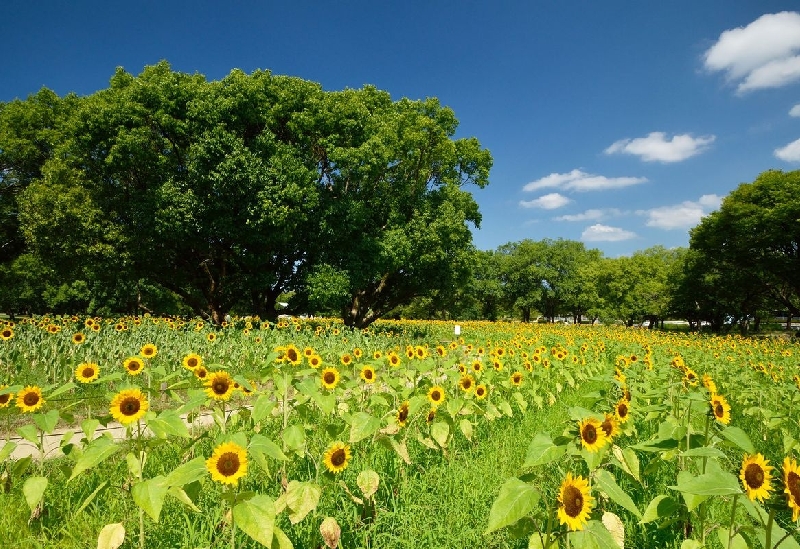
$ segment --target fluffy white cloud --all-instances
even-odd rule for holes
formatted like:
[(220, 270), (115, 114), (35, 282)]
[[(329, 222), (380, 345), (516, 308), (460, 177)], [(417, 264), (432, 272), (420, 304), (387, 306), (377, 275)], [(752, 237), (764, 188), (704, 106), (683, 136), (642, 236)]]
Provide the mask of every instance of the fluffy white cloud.
[(637, 237), (635, 233), (617, 227), (613, 227), (601, 224), (595, 224), (585, 229), (581, 235), (581, 240), (585, 242), (613, 242), (627, 240)]
[(684, 160), (702, 152), (716, 139), (714, 135), (694, 138), (689, 134), (676, 135), (668, 140), (664, 132), (651, 132), (648, 136), (639, 138), (618, 140), (605, 150), (606, 154), (622, 153), (639, 156), (643, 161), (678, 162)]
[(625, 187), (646, 182), (647, 178), (633, 177), (624, 177), (610, 178), (603, 176), (589, 174), (578, 169), (575, 169), (568, 173), (554, 173), (527, 184), (523, 187), (523, 191), (532, 191), (544, 188), (560, 188), (566, 190), (582, 191), (601, 190)]
[(800, 138), (783, 147), (775, 150), (774, 155), (778, 158), (787, 162), (800, 162)]
[(788, 11), (774, 14), (765, 14), (745, 27), (740, 27), (724, 31), (716, 42), (704, 54), (704, 66), (711, 71), (725, 71), (730, 81), (739, 81), (738, 91), (742, 92), (757, 89), (782, 86), (800, 78), (800, 58), (797, 54), (800, 50), (800, 13)]
[(520, 201), (520, 206), (527, 208), (556, 209), (562, 207), (570, 202), (570, 199), (558, 193), (551, 193), (542, 196), (537, 199), (528, 201)]
[(798, 105), (793, 106), (791, 110), (789, 111), (789, 115), (793, 117), (800, 117), (800, 104), (796, 104)]
[(695, 226), (700, 222), (701, 218), (720, 206), (722, 198), (717, 195), (711, 194), (702, 196), (696, 201), (685, 201), (679, 204), (659, 207), (646, 210), (639, 210), (636, 214), (648, 216), (647, 226), (669, 230), (676, 229), (687, 229)]
[(557, 221), (598, 221), (609, 217), (621, 215), (621, 211), (615, 208), (610, 208), (606, 209), (589, 209), (582, 213), (578, 214), (563, 215), (553, 218)]

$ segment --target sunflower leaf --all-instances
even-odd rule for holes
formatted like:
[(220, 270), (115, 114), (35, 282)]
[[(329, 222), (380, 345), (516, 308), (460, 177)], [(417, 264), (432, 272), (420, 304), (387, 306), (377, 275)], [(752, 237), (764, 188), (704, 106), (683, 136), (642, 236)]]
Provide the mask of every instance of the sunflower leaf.
[(41, 501), (49, 482), (47, 477), (35, 476), (27, 479), (24, 483), (22, 489), (26, 502), (31, 510), (32, 511), (38, 506)]
[(168, 489), (166, 482), (166, 477), (159, 475), (159, 476), (134, 484), (131, 490), (132, 496), (135, 503), (148, 514), (153, 521), (158, 522), (159, 518)]
[(537, 433), (533, 438), (528, 448), (525, 461), (522, 467), (531, 467), (546, 464), (554, 461), (560, 458), (566, 451), (567, 447), (564, 445), (555, 445), (549, 435), (542, 433)]
[(254, 422), (258, 423), (271, 414), (277, 403), (267, 394), (261, 394), (256, 400), (253, 406), (251, 416)]
[(629, 495), (619, 486), (611, 473), (604, 469), (600, 469), (595, 474), (596, 483), (598, 488), (608, 496), (611, 500), (637, 516), (640, 520), (643, 518), (641, 513)]
[(289, 517), (290, 521), (293, 525), (300, 522), (312, 511), (317, 507), (321, 493), (321, 489), (318, 485), (308, 482), (291, 481), (287, 487), (286, 496), (286, 503), (289, 510)]
[(498, 495), (494, 502), (490, 511), (488, 522), (484, 535), (488, 534), (506, 526), (513, 524), (530, 513), (538, 503), (541, 494), (532, 486), (513, 476), (505, 482), (501, 487)]
[(756, 451), (747, 434), (741, 429), (737, 427), (730, 426), (720, 431), (720, 434), (730, 442), (749, 454), (755, 454)]
[(275, 517), (275, 507), (274, 502), (269, 496), (257, 494), (250, 497), (237, 500), (232, 511), (234, 523), (247, 535), (265, 547), (272, 547)]
[(430, 430), (431, 436), (437, 443), (441, 448), (446, 448), (448, 439), (450, 434), (450, 429), (449, 424), (443, 421), (437, 421), (431, 425), (431, 429)]
[(16, 448), (18, 444), (8, 441), (10, 442), (5, 442), (0, 451), (0, 463), (4, 462), (13, 452)]
[(186, 438), (190, 438), (188, 427), (176, 410), (167, 409), (156, 417), (148, 421), (148, 426), (158, 438), (164, 439), (171, 435)]
[(583, 530), (568, 533), (570, 546), (574, 549), (606, 549), (619, 547), (613, 536), (602, 522), (595, 520), (589, 520), (586, 524)]
[(108, 524), (103, 527), (98, 537), (97, 548), (100, 549), (117, 549), (124, 543), (125, 535), (125, 529), (123, 523), (111, 523), (113, 524)]
[(352, 444), (371, 436), (376, 432), (377, 432), (381, 425), (381, 420), (365, 412), (358, 412), (352, 416), (349, 442)]
[(97, 465), (120, 450), (120, 446), (114, 443), (113, 439), (109, 436), (103, 436), (96, 439), (89, 444), (77, 461), (68, 482), (83, 472)]
[(680, 504), (674, 499), (666, 495), (659, 495), (652, 500), (648, 505), (640, 521), (641, 524), (643, 524), (667, 517), (672, 515), (680, 508)]
[(273, 538), (271, 546), (271, 549), (293, 549), (293, 545), (288, 537), (278, 526), (273, 526)]
[(179, 466), (166, 476), (166, 482), (167, 486), (172, 487), (181, 487), (192, 482), (199, 480), (204, 477), (207, 472), (204, 457), (198, 457)]
[(679, 474), (677, 486), (668, 487), (677, 490), (683, 493), (704, 496), (727, 495), (741, 494), (742, 491), (737, 478), (732, 474), (726, 471), (719, 469), (712, 469), (709, 473), (696, 476), (690, 475), (681, 477)]

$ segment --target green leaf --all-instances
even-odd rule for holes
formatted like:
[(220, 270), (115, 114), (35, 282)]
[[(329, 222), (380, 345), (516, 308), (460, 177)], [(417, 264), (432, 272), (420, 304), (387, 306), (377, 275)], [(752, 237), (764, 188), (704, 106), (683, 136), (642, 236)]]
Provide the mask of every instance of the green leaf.
[(166, 477), (159, 475), (159, 476), (134, 484), (131, 491), (134, 501), (153, 521), (158, 522), (160, 514), (168, 489), (166, 482)]
[(641, 482), (640, 471), (640, 463), (638, 457), (633, 449), (627, 447), (623, 449), (615, 445), (612, 448), (613, 455), (619, 467), (632, 477), (639, 482)]
[(258, 423), (271, 414), (277, 403), (267, 394), (261, 394), (256, 400), (252, 408), (251, 416), (254, 422)]
[(471, 441), (473, 436), (473, 425), (468, 419), (464, 418), (459, 423), (459, 427), (462, 433), (467, 440)]
[(590, 520), (585, 525), (583, 530), (568, 533), (570, 546), (574, 549), (618, 549), (619, 547), (609, 531), (600, 521), (594, 520)]
[(32, 462), (32, 457), (26, 456), (16, 461), (13, 465), (11, 472), (12, 477), (20, 477), (25, 474)]
[(354, 414), (351, 421), (351, 428), (349, 442), (352, 444), (371, 436), (380, 428), (381, 422), (379, 418), (376, 418), (365, 412), (359, 412)]
[(613, 501), (632, 513), (640, 519), (642, 519), (641, 513), (629, 495), (619, 487), (615, 479), (611, 473), (604, 469), (600, 469), (595, 474), (596, 486), (603, 492)]
[(86, 438), (87, 442), (92, 440), (95, 432), (100, 423), (98, 419), (92, 418), (88, 418), (83, 420), (81, 424), (81, 428)]
[(531, 467), (546, 464), (558, 460), (566, 452), (567, 446), (559, 446), (555, 445), (549, 435), (542, 433), (537, 433), (529, 445), (523, 467)]
[[(74, 382), (70, 381), (60, 387), (48, 395), (48, 399), (53, 399), (74, 388), (77, 386)], [(52, 411), (57, 411), (56, 409)]]
[(741, 428), (729, 426), (721, 431), (721, 435), (730, 442), (749, 454), (755, 454), (756, 451), (747, 434)]
[(46, 434), (50, 434), (54, 431), (59, 419), (59, 411), (56, 409), (48, 411), (46, 414), (33, 414), (33, 420), (37, 427)]
[(26, 440), (32, 443), (38, 447), (39, 442), (38, 437), (39, 433), (36, 426), (32, 424), (27, 424), (17, 428), (17, 432)]
[(87, 496), (80, 506), (73, 514), (76, 515), (82, 512), (95, 498), (110, 482), (106, 480), (99, 484), (95, 489), (89, 496)]
[(186, 492), (182, 487), (176, 486), (171, 486), (168, 490), (168, 494), (196, 512), (200, 512), (200, 510), (194, 503)]
[(737, 533), (730, 539), (730, 544), (729, 541), (730, 531), (726, 528), (721, 526), (717, 530), (718, 538), (722, 547), (726, 549), (749, 549), (747, 542), (741, 534)]
[(498, 405), (500, 411), (505, 415), (508, 417), (513, 417), (513, 411), (510, 405), (507, 401), (503, 400), (501, 400)]
[(321, 489), (318, 485), (308, 482), (290, 481), (286, 493), (286, 504), (289, 509), (289, 517), (290, 521), (293, 525), (300, 522), (312, 511), (317, 507), (321, 493)]
[(356, 481), (359, 488), (366, 499), (371, 499), (377, 491), (380, 483), (380, 477), (377, 472), (370, 470), (364, 470), (359, 473)]
[(734, 474), (718, 469), (698, 476), (689, 476), (682, 479), (679, 475), (677, 486), (670, 486), (669, 488), (675, 489), (684, 493), (704, 496), (731, 495), (742, 493), (738, 480)]
[(110, 436), (103, 436), (96, 439), (89, 444), (77, 461), (70, 477), (67, 481), (70, 481), (83, 472), (99, 464), (112, 455), (119, 451), (120, 446), (116, 445)]
[(651, 500), (640, 521), (642, 524), (651, 522), (655, 520), (671, 517), (680, 508), (680, 504), (675, 500), (669, 496), (665, 495), (660, 495)]
[(323, 394), (318, 391), (312, 394), (312, 398), (319, 408), (324, 414), (329, 415), (334, 411), (336, 404), (336, 396), (333, 394)]
[(13, 452), (17, 448), (17, 444), (9, 441), (4, 443), (4, 444), (0, 450), (0, 463), (6, 460)]
[(273, 528), (273, 538), (271, 546), (271, 549), (293, 549), (293, 545), (288, 537), (278, 526), (274, 525)]
[(681, 545), (681, 549), (702, 549), (703, 545), (698, 541), (694, 539), (685, 539)]
[(266, 458), (269, 457), (279, 461), (285, 461), (288, 459), (277, 444), (263, 435), (256, 434), (251, 438), (248, 450), (254, 459), (265, 472), (269, 473), (269, 466)]
[(711, 458), (718, 459), (725, 458), (725, 453), (716, 448), (712, 447), (698, 447), (682, 452), (680, 455), (684, 457), (690, 457)]
[(274, 531), (275, 511), (274, 501), (265, 495), (255, 495), (237, 501), (233, 508), (233, 519), (236, 525), (250, 537), (264, 546), (269, 548), (272, 544)]
[(48, 485), (48, 481), (47, 477), (35, 476), (27, 479), (24, 483), (22, 489), (25, 499), (29, 507), (32, 511), (38, 506), (42, 499), (44, 492)]
[(284, 447), (286, 451), (293, 452), (301, 457), (304, 455), (305, 451), (306, 438), (304, 428), (300, 425), (291, 425), (286, 428), (283, 434)]
[(532, 486), (512, 476), (501, 487), (499, 493), (493, 504), (489, 515), (488, 524), (484, 534), (488, 534), (501, 528), (515, 523), (520, 519), (530, 514), (537, 505), (541, 494)]
[(169, 487), (181, 487), (192, 482), (199, 480), (207, 474), (207, 470), (204, 457), (198, 457), (179, 466), (167, 475), (165, 483)]
[(441, 448), (446, 448), (448, 439), (450, 432), (450, 428), (448, 423), (441, 421), (437, 421), (432, 424), (430, 430), (431, 436)]
[(159, 439), (165, 439), (170, 436), (176, 436), (184, 438), (190, 438), (190, 434), (187, 426), (176, 410), (168, 409), (159, 414), (156, 418), (149, 419), (147, 425)]
[(117, 549), (124, 543), (125, 535), (125, 529), (123, 523), (113, 523), (104, 526), (98, 536), (97, 549)]

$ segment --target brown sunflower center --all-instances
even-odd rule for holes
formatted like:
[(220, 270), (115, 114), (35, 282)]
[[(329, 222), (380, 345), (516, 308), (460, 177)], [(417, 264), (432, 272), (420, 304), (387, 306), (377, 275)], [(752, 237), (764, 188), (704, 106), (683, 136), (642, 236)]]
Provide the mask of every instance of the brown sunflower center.
[(29, 392), (24, 395), (23, 401), (25, 405), (30, 407), (35, 405), (39, 402), (40, 398), (38, 394), (33, 392)]
[(337, 448), (331, 455), (330, 460), (331, 464), (336, 467), (340, 467), (342, 465), (346, 462), (346, 454), (345, 450), (341, 448)]
[(5, 393), (7, 394), (0, 395), (0, 404), (4, 404), (3, 405), (9, 402), (11, 395), (10, 393)]
[(581, 432), (582, 439), (588, 444), (594, 444), (598, 438), (597, 431), (595, 426), (591, 424), (586, 424), (583, 428)]
[(464, 378), (462, 381), (462, 388), (466, 390), (470, 388), (472, 385), (472, 383), (471, 379), (467, 378)]
[(323, 377), (324, 382), (329, 385), (333, 384), (336, 380), (336, 375), (332, 372), (326, 372)]
[(83, 369), (81, 373), (84, 378), (89, 378), (94, 376), (95, 372), (93, 368), (91, 367), (87, 367)]
[(437, 390), (436, 390), (431, 393), (431, 399), (435, 402), (440, 400), (441, 398), (441, 393)]
[(373, 372), (370, 370), (368, 369), (364, 371), (364, 377), (368, 380), (372, 379), (373, 377)]
[(786, 485), (791, 495), (791, 497), (795, 505), (800, 505), (800, 475), (793, 471), (788, 473), (786, 480)]
[(408, 416), (409, 410), (407, 407), (404, 406), (399, 409), (398, 414), (398, 419), (401, 423), (406, 421)]
[(218, 395), (223, 395), (227, 393), (230, 388), (230, 384), (227, 379), (218, 379), (213, 382), (211, 386), (213, 392)]
[(150, 348), (145, 348), (143, 352), (143, 353), (145, 356), (149, 356), (153, 355), (153, 350)]
[(134, 360), (129, 363), (128, 369), (131, 371), (136, 371), (140, 369), (142, 365), (139, 361)]
[(12, 334), (12, 332), (11, 331), (7, 329), (8, 330), (3, 330), (2, 335), (5, 338), (10, 338)]
[(613, 432), (613, 425), (610, 419), (606, 418), (601, 425), (602, 430), (605, 432), (606, 436), (611, 437)]
[(583, 495), (577, 487), (569, 485), (564, 489), (563, 496), (563, 501), (564, 509), (567, 515), (572, 518), (576, 518), (582, 513), (584, 500)]
[(226, 452), (219, 457), (216, 468), (220, 474), (227, 477), (233, 475), (239, 471), (240, 466), (240, 462), (238, 454), (234, 452)]
[(286, 355), (289, 361), (294, 362), (298, 361), (298, 356), (297, 352), (293, 349), (288, 349)]
[(520, 383), (521, 379), (521, 376), (517, 374), (516, 373), (513, 377), (513, 382), (517, 384)]
[(135, 397), (126, 397), (120, 404), (119, 408), (121, 413), (126, 416), (132, 416), (136, 414), (140, 410), (141, 406), (140, 400)]
[(207, 375), (207, 371), (203, 369), (198, 369), (196, 372), (197, 377), (203, 379), (201, 378), (205, 378)]
[(717, 418), (720, 418), (724, 417), (724, 410), (723, 406), (721, 402), (716, 402), (714, 408), (714, 413)]
[(187, 366), (190, 368), (195, 368), (198, 364), (197, 358), (193, 357), (189, 357), (187, 361)]
[(761, 466), (755, 463), (750, 463), (745, 470), (745, 480), (748, 486), (753, 489), (758, 489), (763, 485), (764, 479), (764, 472)]
[(482, 396), (485, 394), (485, 390), (482, 388), (480, 387), (476, 389), (476, 393), (478, 396)]
[(617, 408), (617, 412), (620, 418), (624, 418), (627, 416), (628, 412), (628, 408), (626, 404), (624, 403), (620, 403)]

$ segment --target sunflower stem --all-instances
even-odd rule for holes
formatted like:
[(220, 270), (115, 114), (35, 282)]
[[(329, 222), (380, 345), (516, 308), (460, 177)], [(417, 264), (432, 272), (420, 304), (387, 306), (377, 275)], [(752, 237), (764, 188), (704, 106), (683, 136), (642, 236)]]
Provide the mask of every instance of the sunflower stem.
[(230, 548), (235, 549), (235, 540), (236, 526), (235, 521), (233, 517), (233, 509), (235, 505), (237, 496), (236, 487), (231, 486), (232, 497), (230, 506), (231, 510), (231, 531)]
[(731, 510), (731, 518), (729, 527), (728, 532), (728, 538), (727, 549), (731, 549), (732, 541), (734, 535), (733, 528), (734, 530), (734, 525), (736, 508), (738, 500), (738, 494), (735, 494), (734, 497)]
[(775, 508), (771, 506), (766, 525), (765, 540), (765, 549), (773, 549), (771, 542), (772, 526), (774, 518), (775, 512)]

